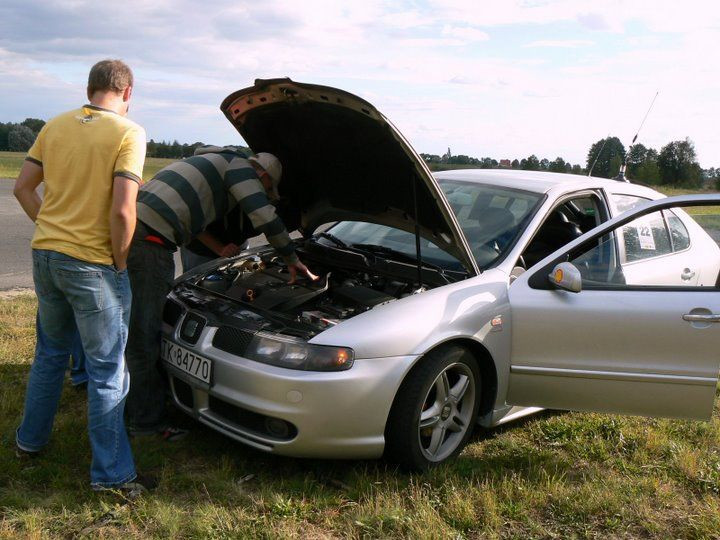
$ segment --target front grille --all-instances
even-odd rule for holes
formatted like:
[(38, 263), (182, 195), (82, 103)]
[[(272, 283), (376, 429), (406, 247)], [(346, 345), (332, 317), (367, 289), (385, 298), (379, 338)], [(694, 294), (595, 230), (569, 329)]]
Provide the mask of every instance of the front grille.
[(253, 332), (232, 327), (226, 326), (220, 326), (217, 331), (212, 342), (213, 347), (238, 356), (243, 356), (248, 347), (253, 336)]
[(206, 323), (205, 319), (193, 313), (189, 313), (184, 320), (180, 332), (180, 336), (182, 340), (190, 344), (196, 344), (203, 329)]
[(165, 303), (163, 311), (163, 321), (171, 326), (175, 326), (182, 314), (183, 309), (180, 304), (172, 300), (168, 299)]
[(176, 397), (180, 403), (187, 407), (192, 409), (194, 405), (194, 400), (191, 386), (177, 377), (173, 377), (173, 385)]
[[(296, 426), (283, 420), (259, 414), (223, 401), (211, 395), (209, 398), (209, 407), (212, 412), (246, 430), (265, 437), (270, 437), (279, 440), (290, 440), (296, 437), (298, 432)], [(282, 429), (277, 429), (278, 424)]]

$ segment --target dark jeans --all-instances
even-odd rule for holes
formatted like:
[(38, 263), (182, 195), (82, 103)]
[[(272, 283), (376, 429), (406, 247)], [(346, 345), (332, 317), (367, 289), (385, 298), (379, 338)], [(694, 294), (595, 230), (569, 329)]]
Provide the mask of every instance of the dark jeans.
[(174, 280), (174, 267), (173, 252), (165, 247), (142, 239), (149, 233), (142, 223), (138, 222), (131, 246), (128, 259), (128, 270), (133, 297), (126, 354), (127, 365), (130, 372), (130, 388), (125, 409), (128, 427), (137, 430), (153, 430), (163, 426), (165, 418), (165, 399), (166, 381), (158, 366), (163, 307)]

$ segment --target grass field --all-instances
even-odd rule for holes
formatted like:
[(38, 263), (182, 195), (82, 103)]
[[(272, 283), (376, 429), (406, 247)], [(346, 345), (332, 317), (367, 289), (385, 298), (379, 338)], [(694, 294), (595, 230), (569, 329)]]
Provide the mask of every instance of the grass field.
[(52, 439), (44, 456), (23, 465), (13, 455), (14, 430), (20, 420), (25, 383), (34, 347), (34, 296), (24, 296), (0, 302), (0, 537), (45, 538), (101, 537), (106, 538), (361, 538), (366, 537), (455, 538), (717, 538), (720, 534), (720, 408), (717, 401), (712, 423), (630, 418), (608, 415), (548, 412), (502, 429), (479, 432), (459, 459), (426, 475), (406, 475), (381, 462), (342, 462), (299, 460), (275, 457), (249, 449), (178, 415), (177, 420), (191, 427), (193, 432), (182, 442), (166, 443), (141, 438), (132, 442), (140, 471), (159, 476), (159, 489), (133, 504), (88, 491), (89, 448), (85, 432), (85, 395), (67, 386), (63, 396)]
[[(12, 152), (0, 151), (0, 179), (6, 178), (15, 179), (18, 174), (23, 161), (27, 153), (21, 152)], [(148, 181), (155, 173), (168, 164), (176, 160), (161, 158), (146, 158), (143, 174), (143, 178)]]

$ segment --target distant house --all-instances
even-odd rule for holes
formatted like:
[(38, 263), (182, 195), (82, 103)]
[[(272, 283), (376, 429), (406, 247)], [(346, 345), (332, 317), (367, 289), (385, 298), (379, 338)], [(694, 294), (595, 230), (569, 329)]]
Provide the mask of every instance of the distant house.
[(512, 168), (511, 161), (508, 159), (501, 159), (499, 162), (499, 168), (505, 168), (509, 169)]

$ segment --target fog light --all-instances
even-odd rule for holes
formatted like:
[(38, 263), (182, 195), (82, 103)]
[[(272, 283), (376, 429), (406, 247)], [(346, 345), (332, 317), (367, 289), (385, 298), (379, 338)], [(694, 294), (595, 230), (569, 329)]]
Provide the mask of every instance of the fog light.
[(274, 437), (284, 439), (288, 437), (289, 433), (289, 427), (288, 423), (282, 420), (274, 418), (267, 418), (265, 421), (265, 428), (268, 434)]

